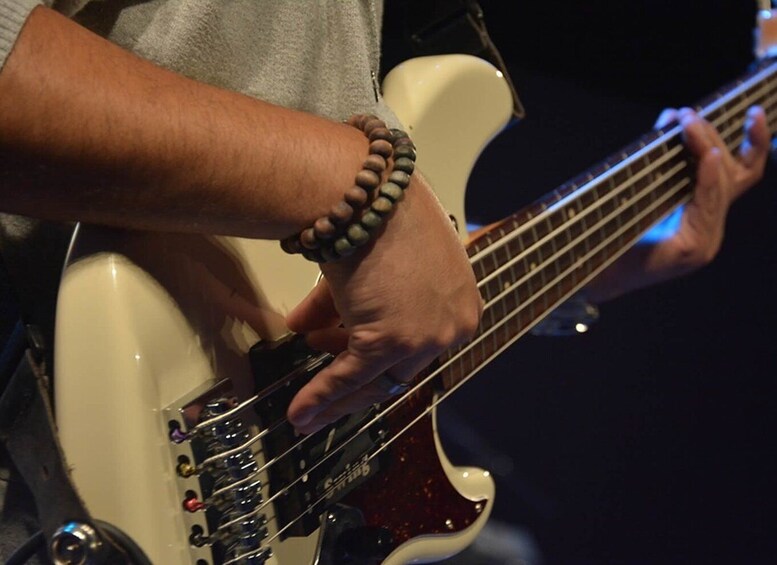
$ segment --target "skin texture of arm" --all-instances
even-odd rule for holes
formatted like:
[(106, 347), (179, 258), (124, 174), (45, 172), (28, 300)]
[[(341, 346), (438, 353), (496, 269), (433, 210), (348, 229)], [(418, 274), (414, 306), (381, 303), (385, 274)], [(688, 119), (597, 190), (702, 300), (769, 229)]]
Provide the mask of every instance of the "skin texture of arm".
[[(367, 153), (365, 137), (354, 128), (189, 80), (138, 58), (50, 10), (38, 7), (29, 19), (0, 76), (0, 187), (4, 210), (49, 219), (86, 221), (128, 228), (209, 233), (279, 239), (309, 225), (341, 198)], [(340, 416), (386, 399), (387, 395), (375, 380), (384, 371), (399, 381), (407, 381), (446, 349), (467, 340), (476, 329), (482, 307), (472, 271), (456, 233), (423, 177), (414, 175), (406, 197), (365, 254), (322, 266), (325, 278), (288, 317), (288, 326), (338, 356), (292, 400), (288, 417), (301, 433), (312, 433)], [(687, 207), (679, 230), (673, 237), (652, 246), (639, 246), (592, 283), (589, 295), (599, 301), (693, 270), (712, 259), (720, 246), (727, 210), (735, 198), (760, 178), (766, 160), (768, 135), (761, 110), (751, 113), (748, 142), (741, 155), (730, 155), (711, 126), (685, 108), (662, 117), (682, 123), (688, 145), (700, 161), (696, 197)]]
[(49, 9), (35, 8), (0, 75), (0, 164), (3, 173), (2, 194), (6, 211), (59, 220), (78, 220), (138, 228), (207, 232), (254, 237), (279, 238), (299, 230), (323, 214), (341, 198), (367, 152), (366, 138), (354, 128), (193, 81), (136, 57)]
[[(368, 152), (365, 135), (351, 127), (192, 81), (143, 61), (46, 8), (34, 9), (0, 75), (0, 167), (3, 210), (48, 219), (85, 221), (127, 228), (205, 233), (279, 239), (306, 227), (341, 200)], [(458, 236), (427, 183), (417, 174), (376, 241), (358, 256), (323, 266), (326, 279), (288, 318), (291, 329), (307, 332), (342, 320), (346, 348), (293, 399), (288, 416), (301, 432), (311, 433), (342, 413), (355, 411), (388, 396), (374, 381), (384, 370), (405, 381), (446, 349), (469, 338), (476, 329), (482, 307), (475, 278)]]

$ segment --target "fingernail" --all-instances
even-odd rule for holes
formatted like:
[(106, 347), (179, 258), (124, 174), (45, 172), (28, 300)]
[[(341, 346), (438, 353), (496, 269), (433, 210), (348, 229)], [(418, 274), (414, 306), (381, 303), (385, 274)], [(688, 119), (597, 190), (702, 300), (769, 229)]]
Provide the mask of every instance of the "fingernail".
[(313, 419), (316, 413), (315, 410), (308, 409), (299, 412), (295, 414), (290, 414), (289, 419), (290, 423), (296, 428), (304, 427), (306, 425)]

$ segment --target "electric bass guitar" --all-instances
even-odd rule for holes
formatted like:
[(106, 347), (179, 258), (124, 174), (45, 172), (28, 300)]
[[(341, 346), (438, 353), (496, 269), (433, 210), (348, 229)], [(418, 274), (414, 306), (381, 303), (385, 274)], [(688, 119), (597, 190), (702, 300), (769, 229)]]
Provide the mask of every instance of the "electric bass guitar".
[[(309, 437), (296, 436), (284, 416), (292, 395), (332, 358), (312, 349), (285, 327), (284, 315), (308, 293), (320, 274), (315, 265), (280, 252), (278, 243), (225, 237), (140, 233), (79, 225), (62, 278), (57, 315), (55, 358), (57, 424), (74, 482), (94, 517), (124, 530), (157, 565), (241, 564), (314, 565), (435, 562), (470, 545), (488, 518), (494, 499), (494, 485), (487, 470), (452, 466), (442, 450), (435, 427), (435, 407), (634, 244), (651, 227), (692, 197), (694, 166), (685, 149), (677, 125), (649, 133), (580, 176), (472, 238), (465, 234), (464, 189), (477, 157), (510, 120), (513, 99), (503, 77), (492, 65), (466, 55), (410, 59), (391, 72), (384, 82), (385, 95), (419, 148), (419, 164), (460, 229), (486, 306), (481, 325), (472, 341), (450, 350), (419, 374), (405, 393), (342, 420)], [(764, 105), (774, 126), (777, 64), (763, 63), (743, 79), (714, 95), (697, 109), (716, 126), (732, 150), (741, 143), (745, 110), (752, 104)]]

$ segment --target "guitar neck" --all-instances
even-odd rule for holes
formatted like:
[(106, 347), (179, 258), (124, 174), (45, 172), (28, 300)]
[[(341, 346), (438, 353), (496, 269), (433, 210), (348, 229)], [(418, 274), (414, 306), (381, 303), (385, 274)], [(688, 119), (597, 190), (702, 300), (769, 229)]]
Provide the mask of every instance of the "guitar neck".
[[(468, 252), (486, 306), (478, 333), (470, 343), (448, 352), (441, 360), (443, 388), (450, 391), (469, 378), (635, 244), (649, 229), (691, 198), (694, 185), (695, 163), (683, 143), (681, 127), (675, 125), (662, 130), (651, 131), (632, 144), (527, 207), (486, 230), (469, 245)], [(777, 110), (773, 99), (777, 94), (777, 63), (769, 61), (761, 64), (746, 76), (715, 93), (695, 107), (696, 111), (716, 127), (728, 148), (733, 151), (741, 145), (747, 109), (754, 104), (764, 107), (771, 132), (777, 122)]]

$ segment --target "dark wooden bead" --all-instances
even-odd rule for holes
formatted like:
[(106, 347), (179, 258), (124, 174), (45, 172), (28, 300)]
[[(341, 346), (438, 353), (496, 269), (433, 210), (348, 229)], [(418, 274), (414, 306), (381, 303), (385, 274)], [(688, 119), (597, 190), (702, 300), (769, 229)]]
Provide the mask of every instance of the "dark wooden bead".
[(410, 181), (410, 176), (406, 172), (394, 170), (389, 176), (389, 181), (399, 186), (403, 189), (407, 187)]
[(322, 240), (331, 239), (336, 233), (337, 229), (333, 222), (328, 217), (324, 216), (316, 220), (314, 224), (313, 229), (317, 238)]
[(406, 173), (410, 175), (414, 172), (415, 166), (415, 162), (407, 157), (399, 157), (394, 160), (393, 169), (396, 171), (401, 171)]
[(409, 137), (403, 137), (394, 140), (393, 143), (394, 147), (408, 147), (415, 148), (415, 145)]
[(367, 191), (363, 188), (359, 186), (354, 186), (348, 189), (347, 189), (344, 196), (347, 203), (354, 208), (362, 208), (367, 202), (369, 196)]
[(347, 124), (351, 126), (361, 130), (363, 128), (364, 122), (367, 116), (363, 114), (354, 114), (349, 117), (346, 121)]
[(353, 215), (353, 209), (346, 201), (341, 201), (332, 207), (328, 218), (337, 226), (343, 225), (349, 222)]
[(369, 146), (369, 152), (372, 154), (376, 154), (381, 156), (387, 159), (391, 157), (393, 153), (393, 147), (391, 143), (385, 140), (379, 139), (378, 140), (372, 141)]
[(406, 157), (414, 161), (416, 160), (417, 155), (414, 147), (407, 145), (400, 145), (395, 147), (393, 152), (395, 158)]
[(387, 163), (385, 158), (378, 154), (370, 154), (365, 160), (363, 164), (363, 168), (374, 172), (380, 174), (384, 172), (387, 167)]
[(334, 250), (339, 256), (344, 257), (350, 256), (356, 249), (349, 241), (346, 237), (343, 236), (335, 240), (334, 245)]
[(349, 226), (346, 233), (348, 239), (354, 247), (360, 247), (365, 245), (370, 239), (370, 235), (360, 223), (354, 223)]
[(401, 199), (403, 195), (403, 190), (400, 186), (393, 182), (388, 182), (381, 185), (380, 192), (381, 196), (388, 198), (393, 202), (395, 202)]
[(340, 256), (336, 253), (332, 247), (327, 245), (322, 247), (320, 251), (322, 257), (325, 261), (329, 262), (337, 260)]
[(313, 228), (307, 228), (301, 232), (299, 238), (301, 245), (305, 248), (311, 250), (316, 249), (321, 245), (316, 236)]
[(356, 176), (355, 184), (368, 191), (373, 191), (379, 186), (381, 179), (377, 172), (365, 169), (364, 169), (358, 172)]
[(375, 230), (377, 228), (382, 224), (383, 220), (382, 216), (372, 210), (367, 210), (363, 215), (360, 221), (363, 226), (369, 231)]
[(390, 142), (392, 141), (392, 137), (390, 132), (387, 128), (383, 127), (379, 127), (374, 129), (369, 133), (368, 138), (371, 142), (378, 139), (382, 139), (386, 140)]
[(372, 132), (376, 129), (386, 129), (385, 122), (379, 118), (373, 116), (365, 122), (363, 129), (364, 133), (369, 137)]
[(392, 137), (392, 143), (396, 140), (409, 137), (407, 133), (404, 130), (396, 128), (391, 128), (390, 130)]
[(382, 196), (375, 199), (371, 205), (371, 209), (377, 213), (383, 216), (387, 215), (391, 211), (393, 204), (392, 200)]
[(286, 253), (291, 254), (296, 254), (301, 252), (302, 248), (298, 235), (294, 235), (281, 240), (281, 247)]

